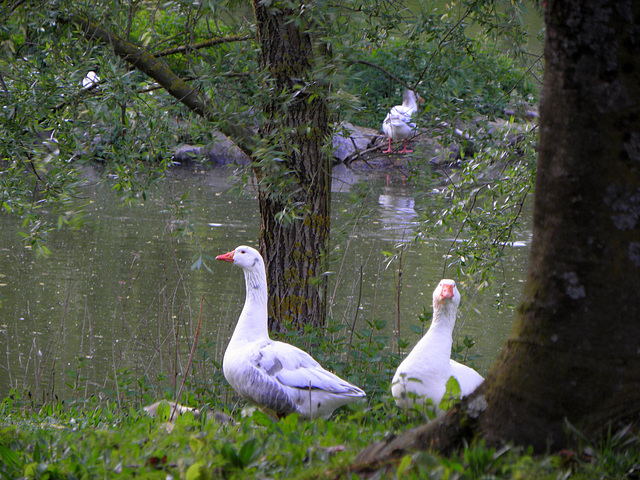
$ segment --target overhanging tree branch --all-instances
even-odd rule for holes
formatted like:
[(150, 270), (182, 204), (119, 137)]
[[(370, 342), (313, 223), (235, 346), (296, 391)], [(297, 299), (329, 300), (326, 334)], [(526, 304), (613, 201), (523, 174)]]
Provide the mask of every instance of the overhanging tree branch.
[(414, 87), (410, 87), (407, 83), (385, 68), (372, 62), (367, 61), (363, 60), (353, 60), (348, 63), (353, 64), (361, 64), (366, 65), (370, 67), (375, 68), (381, 71), (389, 77), (396, 81), (398, 83), (404, 86), (406, 89), (413, 90), (416, 88)]
[(234, 35), (236, 36), (222, 37), (207, 40), (189, 45), (183, 45), (163, 50), (154, 54), (155, 57), (158, 58), (175, 54), (184, 53), (191, 51), (227, 43), (250, 40), (250, 39), (254, 38), (253, 35)]
[(132, 43), (122, 39), (105, 29), (84, 18), (77, 16), (68, 20), (79, 25), (85, 37), (111, 46), (115, 54), (134, 67), (153, 79), (172, 96), (200, 116), (216, 124), (217, 128), (224, 134), (228, 136), (250, 157), (255, 148), (256, 140), (254, 132), (248, 127), (231, 122), (220, 117), (217, 113), (217, 109), (213, 101), (200, 90), (190, 85), (183, 79), (174, 73), (166, 63), (146, 50)]

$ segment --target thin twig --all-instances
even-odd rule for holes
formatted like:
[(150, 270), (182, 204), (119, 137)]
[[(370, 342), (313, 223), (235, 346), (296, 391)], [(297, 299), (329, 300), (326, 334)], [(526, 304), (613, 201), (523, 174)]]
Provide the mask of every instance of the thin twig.
[(398, 354), (400, 353), (400, 349), (398, 343), (400, 328), (401, 311), (400, 304), (402, 284), (402, 273), (403, 275), (402, 259), (404, 251), (404, 248), (401, 247), (400, 252), (398, 259), (399, 263), (398, 272), (397, 297), (396, 302), (396, 322), (395, 337), (394, 345), (398, 347)]
[[(468, 219), (469, 218), (477, 200), (479, 194), (483, 189), (487, 187), (487, 185), (482, 185), (476, 192), (473, 197), (473, 200), (468, 210), (466, 218), (462, 222), (458, 231), (456, 235), (452, 241), (448, 251), (447, 257), (453, 249), (453, 247), (462, 233), (462, 230)], [(443, 269), (442, 278), (445, 278), (446, 266), (447, 262), (445, 257), (445, 263), (444, 261)]]
[[(507, 91), (491, 105), (491, 109), (495, 108), (495, 106), (505, 98), (507, 98), (516, 87), (519, 84), (531, 73), (531, 71), (539, 61), (543, 58), (544, 54), (540, 54), (522, 74), (518, 80), (514, 82), (511, 88)], [(538, 80), (539, 83), (543, 83), (539, 79)], [(532, 76), (536, 76), (532, 74)]]
[(349, 249), (353, 235), (358, 224), (364, 205), (360, 209), (360, 211), (356, 218), (353, 226), (351, 232), (347, 240), (347, 244), (345, 250), (343, 254), (341, 263), (337, 273), (336, 278), (334, 289), (331, 299), (329, 303), (329, 315), (332, 316), (332, 306), (334, 302), (337, 292), (345, 261), (346, 261), (346, 254)]
[(357, 63), (369, 66), (377, 69), (381, 71), (394, 80), (402, 85), (409, 90), (414, 90), (407, 83), (398, 77), (388, 70), (381, 66), (374, 63), (363, 60), (353, 60), (348, 63), (353, 64)]
[(202, 322), (202, 317), (204, 298), (204, 293), (201, 296), (199, 319), (193, 342), (187, 366), (184, 375), (183, 380), (177, 393), (176, 400), (174, 405), (173, 410), (169, 418), (173, 420), (180, 396), (186, 382), (189, 370), (192, 364), (193, 359)]
[(152, 54), (157, 58), (180, 53), (186, 53), (200, 49), (218, 45), (241, 41), (249, 40), (254, 38), (254, 35), (233, 35), (235, 36), (223, 37), (218, 37), (193, 44), (187, 45), (183, 45), (166, 49)]
[(359, 287), (358, 300), (357, 300), (355, 313), (351, 328), (349, 340), (347, 347), (347, 352), (343, 374), (347, 373), (346, 372), (346, 368), (349, 362), (350, 353), (352, 348), (353, 337), (356, 323), (358, 317), (362, 294), (363, 274), (363, 265), (360, 266)]
[(440, 53), (441, 48), (445, 41), (459, 26), (463, 21), (466, 18), (471, 14), (471, 6), (454, 25), (445, 34), (440, 40), (436, 49), (432, 53), (428, 62), (423, 71), (415, 83), (416, 86), (421, 82), (427, 71), (432, 64), (433, 61), (436, 54)]

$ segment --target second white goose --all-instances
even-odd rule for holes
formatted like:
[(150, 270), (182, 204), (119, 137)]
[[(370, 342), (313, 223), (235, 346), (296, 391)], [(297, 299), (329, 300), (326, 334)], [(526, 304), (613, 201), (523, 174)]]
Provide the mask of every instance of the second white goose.
[(451, 359), (452, 334), (461, 297), (454, 280), (442, 279), (433, 294), (433, 316), (431, 326), (423, 337), (399, 366), (392, 380), (392, 393), (398, 406), (405, 408), (418, 404), (424, 404), (430, 399), (434, 406), (438, 406), (446, 391), (446, 383), (452, 375), (459, 383), (462, 397), (469, 395), (484, 381), (483, 377), (474, 370)]
[(269, 413), (278, 417), (297, 412), (304, 418), (329, 417), (336, 408), (366, 396), (364, 391), (326, 370), (306, 352), (289, 344), (269, 339), (267, 306), (268, 294), (264, 260), (258, 251), (248, 246), (240, 246), (229, 253), (217, 256), (218, 260), (229, 262), (243, 269), (246, 283), (246, 296), (245, 303), (223, 358), (223, 373), (231, 387), (243, 398)]

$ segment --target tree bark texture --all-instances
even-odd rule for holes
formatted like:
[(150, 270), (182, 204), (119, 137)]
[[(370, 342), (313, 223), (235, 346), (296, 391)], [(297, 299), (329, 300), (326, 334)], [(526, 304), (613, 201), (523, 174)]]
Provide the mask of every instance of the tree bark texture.
[(539, 449), (566, 444), (565, 419), (587, 435), (595, 434), (608, 425), (638, 420), (640, 412), (640, 1), (634, 0), (548, 1), (545, 81), (541, 111), (541, 127), (534, 214), (534, 236), (526, 285), (516, 327), (487, 381), (486, 398), (489, 406), (481, 418), (482, 432), (486, 438), (534, 445)]
[(511, 442), (522, 445), (533, 445), (538, 452), (570, 445), (566, 421), (587, 436), (600, 434), (603, 430), (640, 420), (640, 0), (549, 0), (546, 7), (545, 78), (541, 105), (539, 157), (536, 182), (532, 249), (525, 289), (514, 330), (483, 384), (453, 412), (434, 423), (406, 433), (383, 445), (372, 446), (358, 460), (365, 464), (396, 456), (408, 449), (434, 448), (445, 451), (479, 435), (492, 443)]
[[(266, 263), (269, 288), (271, 327), (280, 330), (286, 326), (298, 328), (305, 324), (324, 326), (326, 314), (326, 296), (325, 255), (328, 244), (330, 226), (331, 158), (323, 149), (329, 134), (325, 84), (313, 77), (313, 45), (303, 2), (293, 2), (284, 8), (279, 1), (277, 7), (255, 0), (253, 4), (257, 23), (262, 67), (268, 72), (266, 90), (270, 93), (264, 107), (265, 119), (260, 133), (267, 152), (274, 152), (254, 161), (254, 170), (259, 184), (259, 203), (261, 218), (261, 249)], [(289, 219), (281, 212), (291, 213)]]

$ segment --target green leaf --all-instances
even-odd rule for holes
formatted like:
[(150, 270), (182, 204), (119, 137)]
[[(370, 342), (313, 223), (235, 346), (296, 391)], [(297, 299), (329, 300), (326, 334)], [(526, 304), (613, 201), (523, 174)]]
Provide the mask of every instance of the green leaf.
[(439, 404), (439, 408), (446, 411), (452, 407), (456, 402), (460, 400), (461, 395), (461, 391), (459, 383), (455, 377), (451, 376), (448, 380), (446, 384), (446, 389), (445, 394)]
[(223, 458), (232, 466), (237, 468), (242, 466), (242, 465), (236, 450), (228, 441), (222, 444), (220, 451)]
[(412, 459), (411, 455), (405, 455), (401, 460), (398, 466), (398, 468), (396, 474), (397, 478), (402, 478), (410, 467), (411, 467), (412, 463)]
[(19, 469), (21, 464), (20, 460), (20, 456), (15, 452), (9, 449), (4, 445), (0, 444), (0, 459), (5, 465), (13, 469)]
[(418, 335), (421, 335), (422, 333), (422, 328), (416, 325), (412, 324), (409, 327), (412, 332)]
[(171, 413), (171, 407), (168, 402), (163, 400), (164, 401), (161, 401), (157, 408), (157, 416), (161, 421), (165, 422), (169, 421), (169, 420)]
[(186, 480), (209, 480), (211, 477), (209, 470), (206, 468), (206, 464), (204, 461), (200, 461), (193, 464), (189, 467), (187, 471), (185, 476)]
[(256, 452), (257, 441), (256, 438), (252, 438), (244, 443), (240, 449), (238, 456), (241, 463), (243, 467), (248, 465), (253, 458)]
[(203, 259), (202, 256), (199, 256), (191, 266), (190, 269), (192, 271), (197, 269), (198, 270), (201, 268)]
[(267, 427), (273, 427), (274, 423), (274, 419), (262, 411), (257, 409), (251, 415), (252, 422), (253, 422), (260, 426)]

